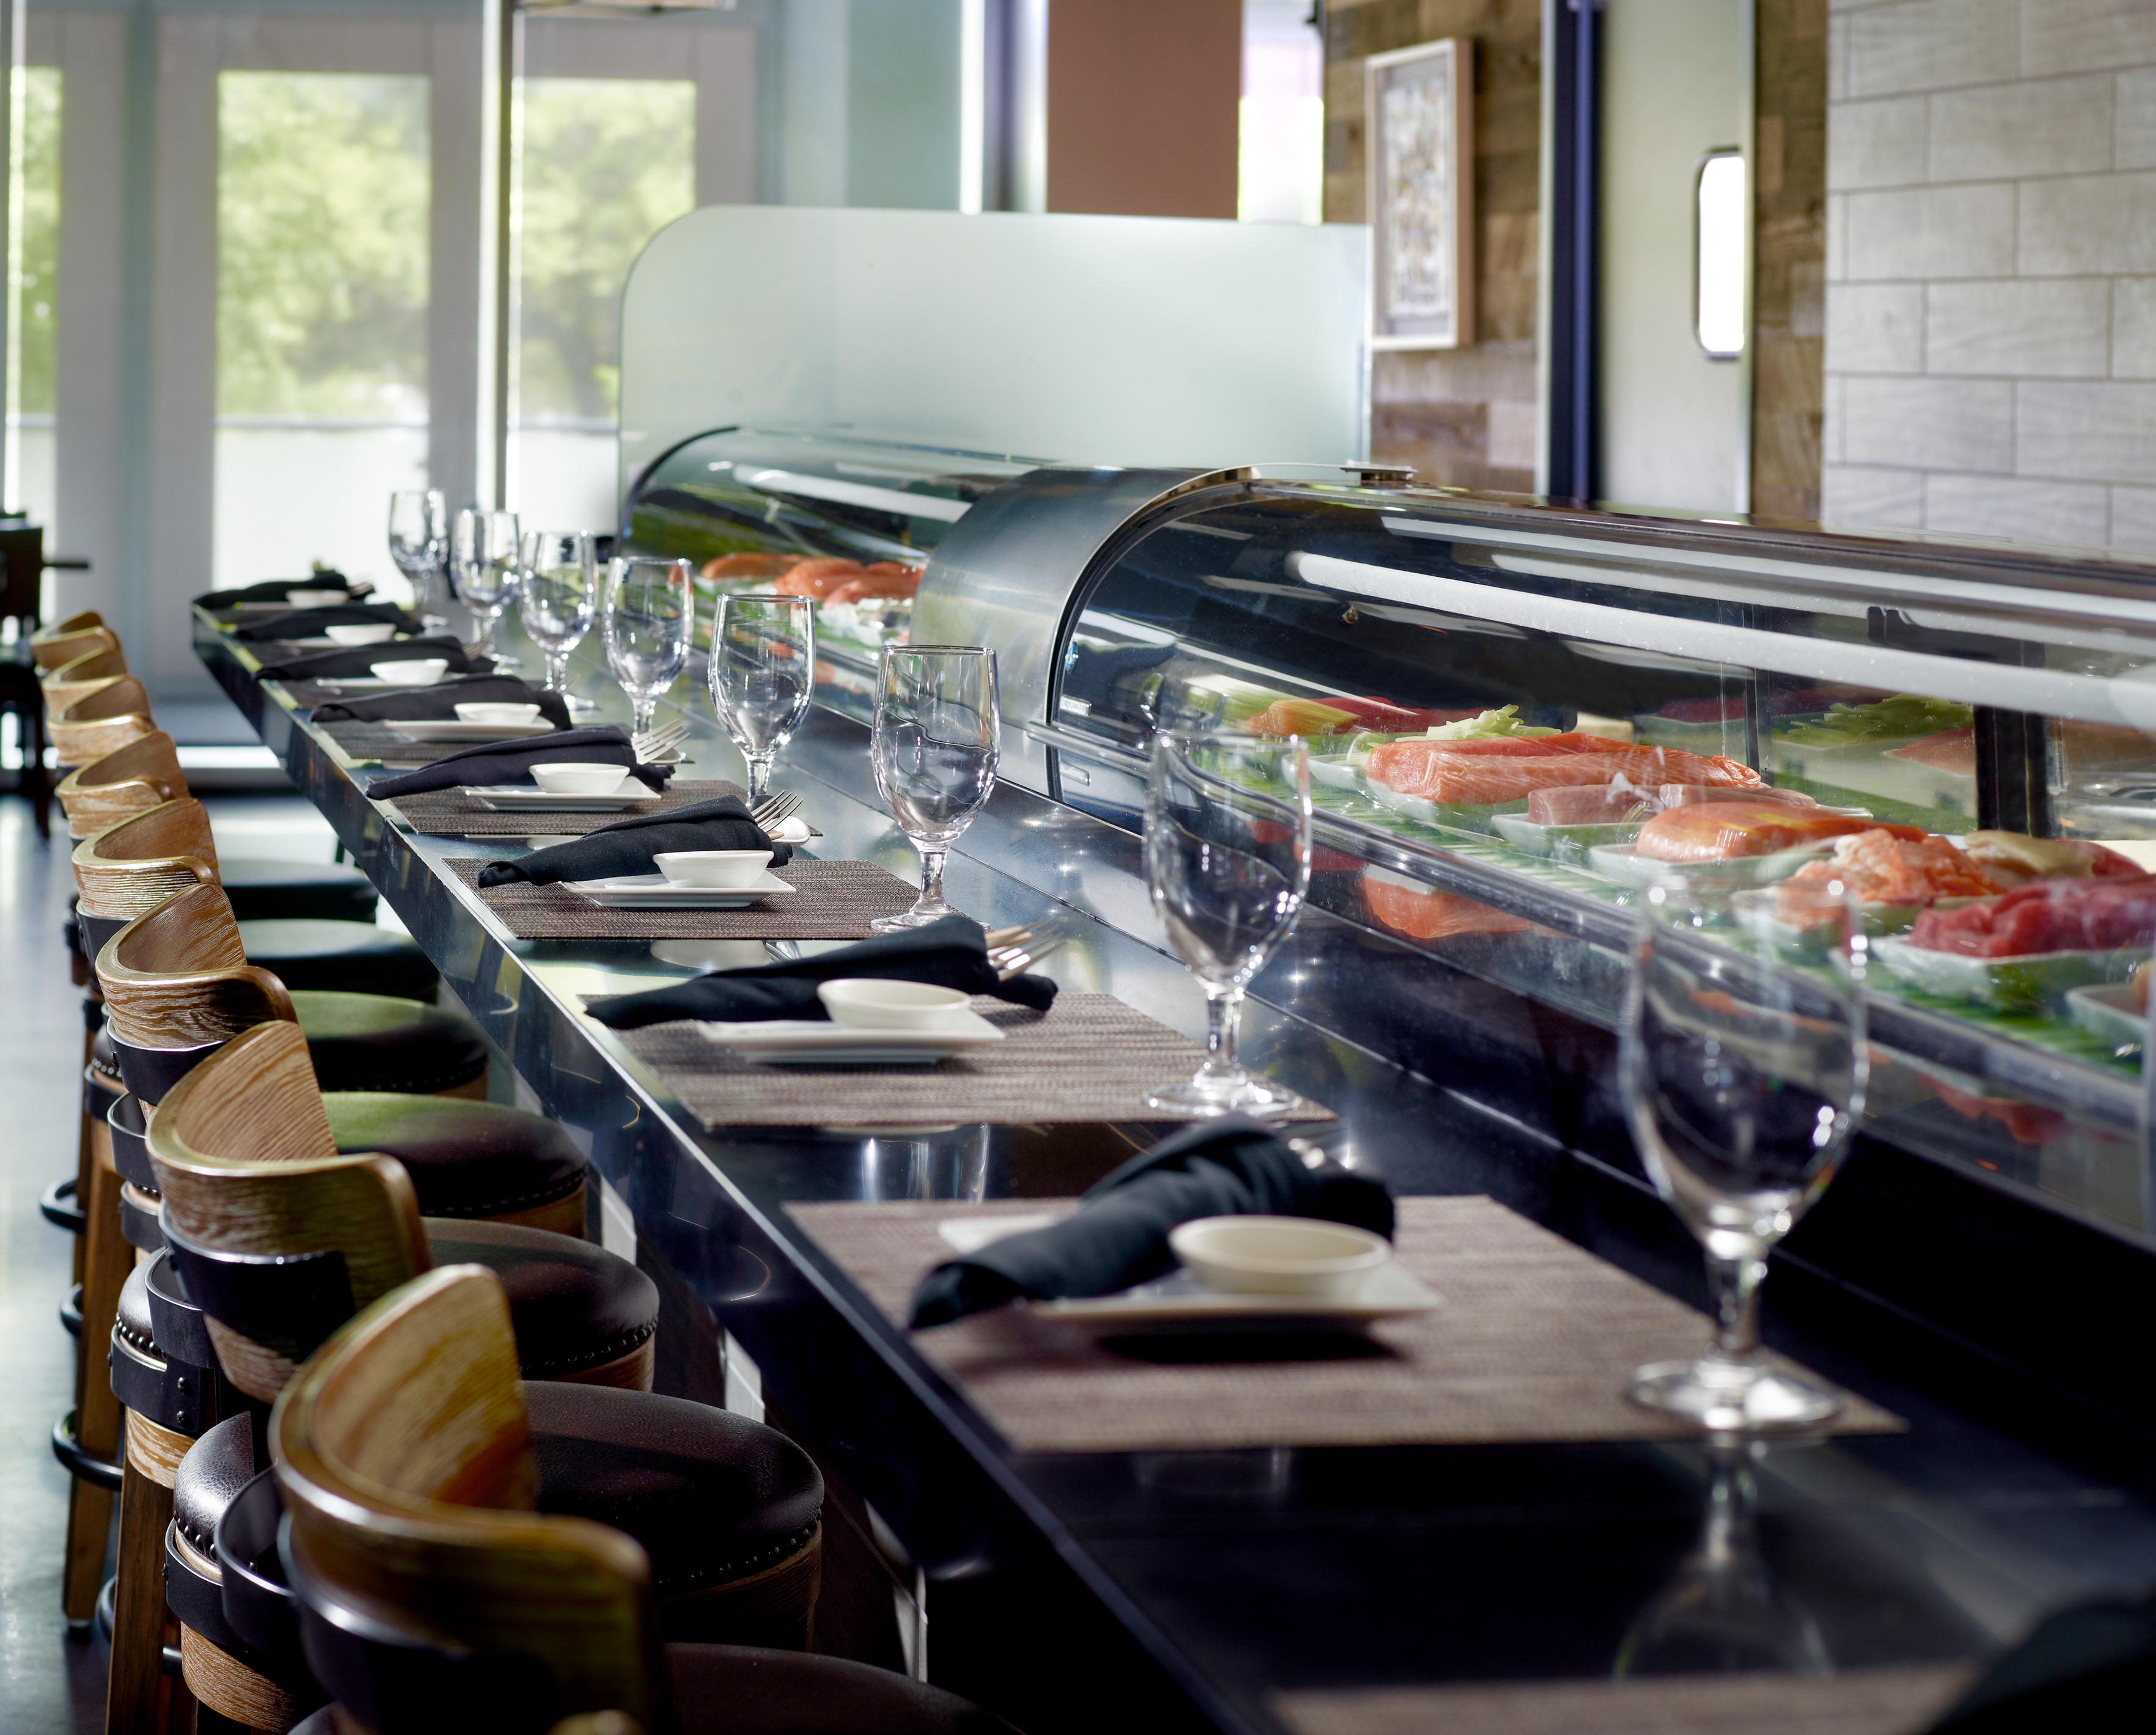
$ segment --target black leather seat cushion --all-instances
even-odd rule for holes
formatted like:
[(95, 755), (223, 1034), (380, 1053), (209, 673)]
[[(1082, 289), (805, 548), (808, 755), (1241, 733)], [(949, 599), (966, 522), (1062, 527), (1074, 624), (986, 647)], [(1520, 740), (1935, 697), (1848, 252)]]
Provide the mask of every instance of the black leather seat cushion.
[(819, 1517), (824, 1491), (820, 1474), (808, 1455), (785, 1435), (742, 1417), (691, 1401), (594, 1386), (527, 1383), (524, 1389), (540, 1473), (542, 1512), (589, 1518), (629, 1533), (651, 1558), (655, 1593), (662, 1599), (689, 1594), (757, 1573), (799, 1551)]
[(475, 1219), (506, 1215), (558, 1200), (575, 1192), (585, 1178), (586, 1159), (563, 1128), (551, 1120), (501, 1106), (466, 1099), (425, 1097), (371, 1091), (345, 1091), (326, 1094), (325, 1104), (339, 1151), (381, 1152), (398, 1158), (412, 1178), (423, 1214), (440, 1218)]
[(275, 973), (290, 990), (321, 989), (432, 1000), (439, 976), (420, 947), (408, 937), (366, 922), (278, 919), (239, 921), (238, 929), (249, 962)]
[(237, 919), (242, 921), (294, 919), (373, 922), (379, 897), (366, 875), (356, 868), (340, 865), (275, 860), (219, 858), (218, 877)]
[(375, 1091), (425, 1094), (456, 1088), (480, 1077), (486, 1070), (489, 1044), (476, 1025), (461, 1014), (382, 994), (295, 990), (292, 998), (300, 1028), (306, 1036), (318, 1086), (325, 1091)]
[(121, 1081), (118, 1063), (108, 1029), (100, 1023), (93, 1037), (90, 1047), (90, 1067), (116, 1091), (125, 1089)]
[(126, 1278), (117, 1299), (115, 1318), (115, 1331), (130, 1340), (142, 1354), (162, 1361), (162, 1355), (157, 1344), (147, 1282), (148, 1269), (146, 1263), (136, 1265)]
[(429, 1218), (424, 1224), (435, 1265), (470, 1263), (485, 1265), (499, 1276), (508, 1296), (521, 1370), (527, 1379), (547, 1380), (594, 1368), (629, 1354), (650, 1339), (657, 1329), (660, 1296), (654, 1282), (632, 1264), (588, 1241), (521, 1226)]
[(217, 1520), (240, 1490), (257, 1473), (250, 1417), (244, 1413), (219, 1422), (203, 1433), (187, 1452), (175, 1476), (172, 1493), (175, 1526), (205, 1560), (216, 1560), (213, 1539)]
[(1011, 1735), (1010, 1726), (970, 1702), (940, 1689), (866, 1664), (795, 1652), (713, 1645), (668, 1645), (663, 1656), (685, 1735)]

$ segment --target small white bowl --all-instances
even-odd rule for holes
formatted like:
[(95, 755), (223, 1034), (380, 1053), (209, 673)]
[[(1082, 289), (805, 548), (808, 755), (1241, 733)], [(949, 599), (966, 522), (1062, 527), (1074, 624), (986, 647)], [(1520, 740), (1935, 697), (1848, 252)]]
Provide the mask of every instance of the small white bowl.
[(398, 631), (393, 623), (371, 623), (354, 624), (334, 624), (325, 627), (324, 633), (336, 645), (352, 647), (389, 642)]
[(568, 762), (535, 764), (529, 767), (534, 781), (547, 793), (567, 796), (602, 797), (617, 794), (629, 778), (629, 770), (616, 764)]
[(670, 884), (714, 890), (737, 890), (750, 886), (760, 878), (773, 856), (771, 850), (714, 850), (659, 853), (653, 857), (654, 864)]
[(371, 673), (377, 679), (396, 685), (422, 686), (437, 684), (445, 677), (449, 665), (447, 658), (435, 658), (386, 661), (372, 665)]
[(843, 1027), (883, 1029), (935, 1028), (948, 1023), (969, 1007), (970, 996), (962, 991), (906, 981), (876, 978), (839, 978), (818, 983), (817, 994), (832, 1020)]
[(1371, 1231), (1323, 1219), (1240, 1214), (1196, 1219), (1178, 1225), (1168, 1235), (1172, 1250), (1198, 1280), (1209, 1288), (1232, 1292), (1296, 1295), (1337, 1299), (1353, 1294), (1393, 1255), (1390, 1243)]
[(352, 600), (343, 590), (303, 588), (288, 590), (285, 599), (288, 604), (295, 608), (335, 607)]
[(534, 702), (466, 701), (455, 704), (454, 708), (459, 721), (495, 726), (525, 724), (536, 721), (541, 713), (541, 706)]

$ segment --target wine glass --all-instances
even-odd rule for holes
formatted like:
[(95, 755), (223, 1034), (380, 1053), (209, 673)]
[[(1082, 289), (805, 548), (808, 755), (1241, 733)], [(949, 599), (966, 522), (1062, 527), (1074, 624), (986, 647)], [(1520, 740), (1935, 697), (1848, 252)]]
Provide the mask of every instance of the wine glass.
[(773, 761), (805, 718), (814, 694), (814, 610), (808, 598), (757, 594), (722, 598), (712, 631), (707, 672), (713, 711), (743, 755), (749, 772), (748, 801), (752, 808), (767, 794)]
[(467, 508), (457, 513), (452, 536), (451, 567), (457, 594), (470, 611), (479, 631), (473, 651), (491, 657), (497, 670), (517, 667), (516, 659), (495, 649), (493, 638), (496, 624), (516, 595), (520, 550), (519, 519), (515, 512)]
[(641, 735), (650, 730), (658, 698), (669, 689), (686, 665), (693, 629), (693, 564), (686, 559), (625, 556), (610, 561), (602, 618), (603, 640), (611, 670), (633, 704), (633, 733)]
[(1831, 1181), (1862, 1111), (1868, 1072), (1862, 983), (1867, 949), (1860, 911), (1840, 880), (1810, 888), (1802, 915), (1821, 962), (1804, 970), (1774, 956), (1771, 927), (1731, 926), (1730, 886), (1698, 880), (1656, 884), (1641, 898), (1620, 1043), (1620, 1081), (1625, 1110), (1647, 1171), (1661, 1195), (1704, 1245), (1716, 1324), (1715, 1339), (1698, 1360), (1650, 1364), (1635, 1371), (1627, 1394), (1638, 1404), (1686, 1417), (1721, 1435), (1802, 1429), (1825, 1421), (1841, 1408), (1837, 1394), (1769, 1365), (1759, 1342), (1758, 1293), (1770, 1251)]
[(870, 755), (875, 783), (886, 807), (915, 845), (922, 860), (922, 888), (915, 905), (901, 914), (871, 924), (882, 932), (923, 927), (953, 912), (942, 895), (942, 877), (948, 850), (986, 803), (993, 788), (999, 755), (1000, 720), (995, 654), (978, 647), (889, 646), (880, 653)]
[(545, 688), (567, 697), (566, 673), (568, 656), (586, 636), (595, 619), (597, 606), (593, 538), (583, 532), (534, 531), (525, 534), (521, 543), (518, 588), (519, 616), (526, 634), (541, 650), (547, 669)]
[(1310, 875), (1312, 810), (1306, 751), (1301, 738), (1170, 731), (1155, 734), (1147, 795), (1144, 850), (1148, 890), (1174, 949), (1197, 978), (1208, 1000), (1207, 1056), (1191, 1080), (1148, 1094), (1147, 1106), (1176, 1115), (1282, 1115), (1301, 1105), (1296, 1094), (1247, 1072), (1236, 1060), (1237, 1027), (1246, 987), (1291, 931), (1305, 901)]
[(444, 495), (438, 490), (394, 491), (391, 496), (388, 531), (389, 550), (393, 562), (412, 586), (413, 603), (420, 613), (422, 629), (432, 633), (445, 629), (448, 622), (437, 610), (444, 601), (441, 583), (446, 572), (449, 553), (449, 526)]

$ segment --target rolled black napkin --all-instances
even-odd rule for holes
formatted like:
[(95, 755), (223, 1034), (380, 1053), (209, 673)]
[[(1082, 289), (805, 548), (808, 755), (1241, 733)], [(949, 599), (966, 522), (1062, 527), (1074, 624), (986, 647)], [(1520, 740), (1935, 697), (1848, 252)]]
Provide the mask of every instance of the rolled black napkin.
[(264, 665), (259, 671), (262, 677), (289, 680), (368, 676), (374, 663), (443, 658), (450, 674), (464, 674), (475, 667), (461, 642), (449, 636), (414, 638), (310, 653)]
[(290, 611), (233, 629), (233, 637), (248, 642), (297, 639), (319, 636), (331, 625), (357, 625), (388, 622), (408, 632), (416, 624), (408, 612), (395, 604), (352, 603)]
[(716, 973), (657, 990), (593, 998), (586, 1010), (609, 1027), (628, 1029), (682, 1019), (732, 1022), (776, 1019), (825, 1019), (828, 1015), (815, 990), (819, 982), (860, 978), (904, 980), (993, 996), (1044, 1012), (1054, 1001), (1057, 984), (1045, 976), (1029, 974), (999, 982), (978, 923), (955, 913), (921, 928), (880, 936), (816, 957)]
[(371, 798), (384, 799), (456, 787), (487, 786), (530, 781), (530, 767), (536, 763), (619, 764), (654, 790), (662, 792), (675, 767), (640, 763), (626, 733), (616, 726), (600, 726), (511, 741), (482, 743), (446, 756), (411, 773), (370, 783), (367, 792)]
[(348, 595), (362, 594), (372, 584), (355, 588), (344, 573), (326, 569), (308, 577), (270, 580), (240, 588), (213, 591), (193, 598), (195, 604), (217, 611), (249, 603), (285, 600), (291, 589), (345, 591)]
[[(542, 716), (559, 731), (568, 731), (571, 719), (563, 696), (542, 688), (535, 688), (515, 676), (480, 674), (465, 675), (433, 685), (371, 696), (326, 701), (314, 706), (310, 715), (315, 721), (362, 721), (454, 720), (456, 705), (476, 702), (538, 704)], [(537, 762), (558, 762), (543, 758)]]
[(1086, 1192), (1076, 1213), (1050, 1227), (1008, 1237), (934, 1268), (916, 1291), (911, 1322), (916, 1329), (944, 1324), (1021, 1296), (1040, 1299), (1103, 1295), (1159, 1276), (1176, 1265), (1167, 1236), (1178, 1224), (1209, 1216), (1245, 1214), (1308, 1216), (1353, 1224), (1391, 1237), (1395, 1226), (1392, 1198), (1382, 1182), (1330, 1165), (1314, 1169), (1275, 1134), (1254, 1122), (1232, 1116), (1209, 1122), (1170, 1138), (1116, 1169)]
[[(771, 850), (773, 868), (791, 861), (791, 846), (772, 839), (756, 825), (739, 798), (726, 797), (675, 809), (628, 819), (570, 842), (540, 850), (516, 860), (492, 862), (481, 870), (477, 884), (485, 888), (522, 880), (539, 885), (651, 873), (656, 854), (680, 851)], [(375, 785), (368, 793), (379, 797), (382, 786)]]
[(1934, 1735), (2051, 1735), (2068, 1730), (2080, 1735), (2147, 1728), (2152, 1694), (2156, 1694), (2156, 1597), (2136, 1603), (2111, 1599), (2075, 1605), (2047, 1617), (2020, 1645), (1998, 1660), (1940, 1720), (1931, 1726)]

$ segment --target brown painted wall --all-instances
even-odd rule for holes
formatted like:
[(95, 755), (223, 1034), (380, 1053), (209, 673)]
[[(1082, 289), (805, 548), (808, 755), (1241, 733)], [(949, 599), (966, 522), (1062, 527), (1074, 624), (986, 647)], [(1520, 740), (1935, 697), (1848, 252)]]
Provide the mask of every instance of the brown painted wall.
[(1049, 8), (1047, 152), (1047, 209), (1055, 212), (1231, 218), (1237, 215), (1242, 15), (1241, 0), (1055, 0)]
[(1752, 514), (1761, 520), (1812, 521), (1820, 518), (1826, 244), (1828, 0), (1757, 0), (1755, 269)]
[(1334, 0), (1327, 8), (1326, 215), (1328, 221), (1364, 221), (1364, 61), (1372, 54), (1457, 35), (1473, 39), (1475, 76), (1476, 343), (1460, 350), (1380, 352), (1373, 367), (1373, 457), (1414, 465), (1423, 482), (1524, 492), (1532, 487), (1537, 398), (1535, 342), (1541, 84), (1539, 0)]

